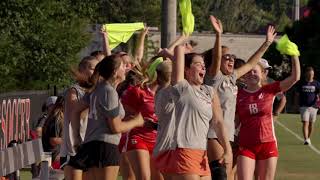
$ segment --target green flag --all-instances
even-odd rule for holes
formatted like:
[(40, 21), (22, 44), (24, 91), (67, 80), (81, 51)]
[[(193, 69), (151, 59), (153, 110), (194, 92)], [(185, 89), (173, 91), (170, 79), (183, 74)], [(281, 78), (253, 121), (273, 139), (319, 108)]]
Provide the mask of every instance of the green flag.
[(163, 58), (161, 57), (160, 57), (153, 61), (149, 67), (148, 66), (147, 73), (148, 75), (151, 79), (155, 77), (154, 76), (156, 71), (157, 66), (163, 62)]
[(108, 37), (109, 45), (111, 50), (118, 46), (121, 42), (127, 42), (133, 34), (136, 31), (144, 28), (144, 24), (142, 23), (115, 23), (113, 24), (104, 24), (103, 26), (103, 30), (107, 32), (108, 32)]
[(182, 20), (183, 30), (184, 34), (189, 35), (190, 33), (191, 35), (194, 30), (194, 26), (195, 22), (194, 21), (194, 17), (192, 13), (192, 7), (191, 0), (179, 0), (180, 14), (181, 12)]

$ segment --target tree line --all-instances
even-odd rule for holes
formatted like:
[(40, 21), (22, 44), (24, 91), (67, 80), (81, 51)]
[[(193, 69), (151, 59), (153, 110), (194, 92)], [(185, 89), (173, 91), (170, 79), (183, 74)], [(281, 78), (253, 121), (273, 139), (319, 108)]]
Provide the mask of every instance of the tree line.
[[(45, 89), (51, 84), (62, 88), (71, 82), (69, 68), (79, 62), (79, 52), (90, 43), (92, 36), (87, 30), (90, 24), (118, 23), (143, 21), (149, 26), (160, 27), (161, 19), (161, 0), (136, 0), (132, 1), (126, 0), (58, 0), (5, 0), (1, 1), (0, 18), (0, 92), (5, 92), (17, 90)], [(262, 33), (269, 23), (275, 24), (279, 32), (293, 32), (289, 35), (299, 43), (305, 44), (308, 40), (308, 45), (301, 46), (303, 51), (302, 58), (307, 62), (316, 55), (310, 48), (319, 47), (319, 19), (297, 22), (292, 22), (293, 0), (192, 0), (196, 31), (212, 31), (208, 18), (211, 13), (223, 21), (225, 32), (236, 33)], [(311, 23), (308, 35), (309, 40), (300, 36), (306, 29), (290, 30), (290, 28), (303, 27)], [(182, 25), (178, 19), (177, 25), (180, 30)], [(304, 0), (300, 5), (306, 5), (308, 1)], [(310, 0), (309, 5), (311, 1), (320, 2), (317, 0)]]

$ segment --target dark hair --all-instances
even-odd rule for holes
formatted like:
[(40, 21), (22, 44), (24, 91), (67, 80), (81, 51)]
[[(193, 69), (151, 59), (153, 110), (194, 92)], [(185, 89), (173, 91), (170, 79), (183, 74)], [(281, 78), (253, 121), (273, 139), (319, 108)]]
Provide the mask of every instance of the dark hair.
[(104, 58), (101, 62), (98, 63), (95, 70), (97, 70), (100, 76), (107, 80), (111, 78), (114, 74), (115, 70), (117, 70), (120, 66), (122, 62), (119, 58), (122, 56), (116, 54), (114, 55), (108, 56)]
[(234, 63), (234, 67), (235, 69), (239, 68), (245, 64), (246, 63), (243, 59), (237, 58), (236, 58)]
[(96, 57), (92, 56), (87, 56), (83, 58), (82, 59), (79, 64), (78, 66), (78, 70), (80, 71), (85, 69), (85, 67), (86, 69), (90, 61), (97, 60)]
[(57, 121), (57, 124), (61, 130), (63, 127), (64, 113), (63, 115), (64, 105), (64, 97), (59, 95), (53, 107), (53, 109), (48, 115), (46, 119), (45, 123), (43, 127), (43, 133), (46, 133), (48, 126), (52, 121)]
[(90, 56), (95, 56), (95, 57), (99, 55), (105, 55), (103, 51), (95, 51), (91, 52)]
[(202, 54), (194, 53), (189, 53), (185, 54), (185, 67), (191, 68), (190, 67), (191, 65), (194, 57), (197, 56), (203, 57), (203, 55)]
[(198, 45), (198, 43), (196, 41), (190, 40), (189, 43), (192, 47), (194, 47)]
[[(117, 90), (119, 97), (121, 97), (124, 91), (130, 86), (134, 86), (138, 85), (141, 81), (140, 77), (141, 76), (137, 75), (137, 71), (133, 70), (131, 70), (127, 73), (126, 78), (123, 82), (118, 85)], [(134, 69), (136, 68), (135, 66)]]
[[(205, 65), (206, 67), (210, 67), (210, 66), (214, 60), (213, 57), (213, 55), (214, 51), (213, 53), (214, 48), (211, 48), (207, 50), (202, 53), (204, 59)], [(229, 47), (223, 45), (221, 46), (222, 50), (225, 49), (229, 49)]]
[(305, 72), (314, 71), (314, 68), (312, 66), (308, 66), (305, 68)]
[(92, 90), (98, 82), (99, 76), (101, 76), (105, 79), (108, 80), (113, 76), (115, 71), (119, 68), (122, 62), (121, 57), (119, 54), (112, 54), (114, 55), (107, 56), (101, 61), (96, 65), (93, 75), (90, 77), (89, 82), (89, 88)]
[(204, 59), (205, 65), (206, 67), (210, 67), (211, 63), (212, 65), (213, 58), (212, 60), (213, 56), (213, 48), (210, 49), (202, 53)]

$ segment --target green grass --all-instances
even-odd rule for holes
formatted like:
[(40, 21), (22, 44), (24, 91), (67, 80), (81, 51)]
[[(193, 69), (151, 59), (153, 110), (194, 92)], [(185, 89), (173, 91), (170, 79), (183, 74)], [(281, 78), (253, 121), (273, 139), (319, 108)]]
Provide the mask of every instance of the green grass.
[[(275, 123), (276, 134), (278, 142), (280, 156), (279, 157), (277, 170), (276, 175), (276, 180), (320, 180), (320, 155), (311, 150), (308, 146), (303, 145), (303, 143), (294, 136)], [(300, 116), (291, 114), (279, 115), (278, 120), (287, 127), (302, 137)], [(320, 122), (316, 122), (313, 135), (311, 139), (313, 144), (316, 148), (320, 150)], [(31, 179), (31, 175), (29, 171), (21, 171), (21, 180), (27, 180)], [(117, 180), (121, 180), (120, 176)]]
[[(320, 180), (320, 155), (316, 153), (307, 146), (303, 145), (303, 143), (294, 136), (285, 130), (279, 125), (275, 124), (276, 134), (278, 142), (279, 150), (279, 155), (278, 166), (276, 176), (276, 180)], [(302, 126), (299, 115), (286, 114), (279, 116), (278, 120), (287, 127), (296, 133), (301, 137), (303, 137), (301, 128)], [(320, 149), (320, 135), (319, 137), (320, 125), (318, 121), (315, 124), (314, 132), (311, 138), (313, 145), (318, 149)]]

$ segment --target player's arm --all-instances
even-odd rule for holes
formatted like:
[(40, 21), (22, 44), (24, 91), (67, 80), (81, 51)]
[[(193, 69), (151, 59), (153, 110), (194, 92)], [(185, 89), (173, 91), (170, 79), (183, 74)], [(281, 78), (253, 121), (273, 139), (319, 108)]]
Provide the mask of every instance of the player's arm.
[(180, 45), (175, 48), (173, 64), (172, 76), (171, 81), (172, 85), (174, 85), (184, 80), (184, 72), (185, 60), (184, 47)]
[(104, 53), (106, 56), (110, 56), (111, 54), (111, 49), (109, 43), (107, 30), (101, 30), (100, 33), (102, 34), (103, 42), (103, 47)]
[(276, 118), (283, 110), (286, 104), (286, 98), (285, 94), (281, 94), (281, 97), (279, 103), (275, 108), (273, 113), (274, 119), (275, 121), (276, 119)]
[(212, 25), (214, 28), (216, 33), (216, 37), (214, 47), (212, 53), (212, 62), (209, 68), (209, 69), (208, 73), (210, 77), (215, 77), (218, 73), (220, 70), (222, 54), (221, 39), (222, 34), (223, 30), (222, 24), (220, 20), (215, 18), (214, 16), (210, 16), (210, 20)]
[(149, 28), (147, 27), (146, 26), (142, 32), (141, 30), (140, 36), (138, 41), (138, 45), (135, 52), (135, 59), (136, 63), (140, 63), (143, 58), (144, 52), (144, 46), (145, 38), (148, 33)]
[(294, 85), (300, 78), (301, 73), (300, 70), (300, 65), (299, 58), (296, 56), (292, 56), (292, 65), (291, 72), (290, 76), (285, 79), (284, 80), (280, 82), (280, 88), (282, 92), (286, 91)]
[(236, 73), (238, 78), (242, 76), (248, 72), (253, 68), (254, 68), (256, 64), (257, 64), (274, 40), (275, 37), (277, 33), (275, 33), (275, 29), (273, 26), (269, 26), (267, 32), (266, 36), (266, 40), (255, 53), (251, 56), (247, 62), (247, 63), (235, 70), (235, 74)]

